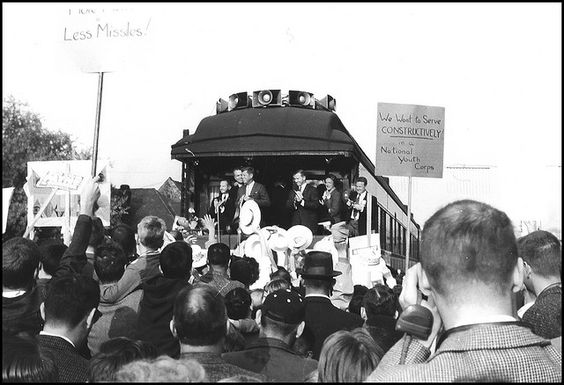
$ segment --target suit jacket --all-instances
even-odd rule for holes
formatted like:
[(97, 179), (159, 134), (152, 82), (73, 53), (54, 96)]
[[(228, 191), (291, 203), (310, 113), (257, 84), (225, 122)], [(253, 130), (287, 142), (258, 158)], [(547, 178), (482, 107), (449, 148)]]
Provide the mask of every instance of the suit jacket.
[(536, 299), (534, 303), (523, 315), (523, 321), (529, 324), (533, 332), (538, 335), (545, 338), (550, 339), (558, 337), (562, 335), (562, 289), (560, 285), (549, 287), (542, 291)]
[(304, 382), (305, 377), (310, 373), (317, 370), (318, 365), (317, 361), (300, 356), (281, 340), (270, 338), (259, 338), (258, 340), (248, 345), (245, 350), (235, 352), (223, 353), (222, 358), (227, 362), (253, 372), (262, 374), (275, 382)]
[(398, 365), (405, 336), (398, 341), (383, 358), (377, 367), (367, 380), (372, 382), (547, 382), (562, 382), (562, 358), (560, 353), (551, 345), (550, 341), (535, 335), (528, 328), (516, 323), (489, 323), (463, 328), (449, 334), (431, 356), (429, 350), (416, 340), (412, 340), (409, 346), (405, 365)]
[(342, 194), (335, 188), (331, 193), (329, 199), (323, 199), (324, 206), (327, 210), (330, 219), (332, 224), (334, 224), (343, 221), (342, 209), (343, 205), (342, 198)]
[[(235, 198), (232, 198), (232, 196), (228, 191), (228, 197), (226, 201), (219, 207), (219, 228), (223, 231), (225, 231), (227, 226), (231, 226), (234, 217), (235, 209)], [(215, 206), (215, 202), (221, 202), (221, 194), (214, 198), (213, 197), (211, 204), (207, 213), (215, 220), (217, 217)]]
[(329, 299), (321, 297), (305, 297), (305, 328), (308, 334), (313, 337), (313, 359), (318, 360), (324, 340), (333, 333), (340, 330), (350, 330), (363, 326), (364, 321), (359, 315), (341, 310), (334, 306)]
[[(255, 181), (253, 186), (251, 190), (250, 197), (252, 197), (261, 209), (261, 211), (266, 207), (270, 207), (271, 204), (269, 196), (265, 186)], [(237, 199), (235, 203), (236, 206), (240, 204), (242, 198), (246, 193), (246, 185), (242, 185), (238, 190)]]
[(307, 184), (303, 193), (303, 199), (304, 205), (299, 204), (295, 204), (295, 197), (296, 195), (295, 190), (292, 190), (289, 195), (285, 206), (291, 211), (291, 219), (290, 226), (299, 225), (303, 225), (311, 229), (313, 234), (317, 234), (318, 220), (319, 196), (318, 195), (317, 189), (309, 184)]
[(38, 343), (41, 350), (48, 351), (53, 355), (54, 361), (59, 373), (59, 382), (86, 382), (88, 378), (88, 369), (89, 365), (88, 361), (80, 355), (75, 347), (67, 341), (60, 337), (44, 335), (38, 335)]
[[(358, 235), (366, 235), (366, 216), (368, 211), (366, 207), (368, 197), (372, 195), (367, 191), (365, 196), (363, 200), (365, 203), (364, 210), (361, 211), (358, 220)], [(378, 202), (374, 196), (372, 196), (372, 228), (376, 228), (375, 224), (378, 219)], [(353, 190), (349, 195), (349, 199), (356, 203), (357, 192)], [(349, 208), (345, 218), (347, 221), (351, 220), (352, 208)]]

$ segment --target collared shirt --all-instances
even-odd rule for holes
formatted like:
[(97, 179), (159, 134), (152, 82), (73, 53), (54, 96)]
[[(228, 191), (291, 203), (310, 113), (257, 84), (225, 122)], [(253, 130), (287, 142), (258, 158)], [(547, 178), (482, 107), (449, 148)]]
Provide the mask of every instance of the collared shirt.
[(468, 318), (453, 326), (449, 329), (456, 327), (475, 324), (486, 323), (508, 322), (517, 321), (517, 319), (511, 316), (507, 315), (496, 315), (482, 316), (478, 314), (473, 317)]
[(353, 209), (351, 215), (351, 219), (356, 220), (358, 220), (361, 212), (363, 211), (365, 206), (364, 205), (363, 203), (367, 193), (366, 189), (364, 192), (358, 195), (357, 194), (357, 198), (355, 204), (361, 204), (361, 210)]
[(251, 192), (255, 182), (254, 183), (254, 179), (252, 182), (247, 185), (246, 186), (246, 192), (245, 194), (246, 196), (250, 196)]
[(331, 196), (331, 194), (335, 189), (335, 187), (334, 187), (330, 190), (326, 190), (323, 195), (323, 199), (325, 200), (329, 200)]
[(329, 300), (330, 300), (330, 297), (326, 295), (322, 294), (310, 293), (312, 294), (308, 294), (304, 297), (306, 298), (311, 297), (316, 297), (325, 298)]
[(46, 332), (42, 331), (40, 331), (39, 334), (42, 335), (50, 336), (54, 337), (58, 337), (63, 339), (70, 343), (72, 346), (76, 348), (75, 344), (69, 339), (66, 337), (62, 335), (59, 335)]

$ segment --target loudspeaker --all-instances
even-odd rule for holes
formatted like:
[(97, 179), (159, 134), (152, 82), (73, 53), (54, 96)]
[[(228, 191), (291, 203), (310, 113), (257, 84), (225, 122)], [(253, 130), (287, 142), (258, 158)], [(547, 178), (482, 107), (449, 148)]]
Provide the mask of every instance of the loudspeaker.
[(248, 107), (249, 105), (248, 95), (247, 92), (242, 92), (234, 94), (233, 94), (229, 96), (228, 106), (228, 110), (231, 111), (235, 109), (244, 108)]
[(299, 91), (289, 90), (289, 105), (299, 107), (307, 108), (311, 108), (311, 109), (315, 108), (315, 102), (314, 95), (311, 93), (303, 91)]
[(252, 101), (252, 107), (281, 106), (282, 104), (281, 90), (261, 90), (259, 91), (254, 91)]
[(326, 109), (331, 111), (335, 111), (336, 107), (336, 101), (332, 96), (328, 95), (326, 97), (316, 102), (316, 107), (320, 106)]
[(219, 114), (228, 111), (228, 102), (221, 98), (216, 102), (216, 114)]

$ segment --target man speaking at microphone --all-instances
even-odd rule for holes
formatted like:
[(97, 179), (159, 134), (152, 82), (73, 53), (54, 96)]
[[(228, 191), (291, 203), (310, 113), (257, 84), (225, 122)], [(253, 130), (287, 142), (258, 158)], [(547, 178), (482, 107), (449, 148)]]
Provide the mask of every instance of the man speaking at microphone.
[(235, 203), (230, 194), (230, 188), (228, 180), (221, 180), (219, 188), (220, 194), (212, 200), (208, 213), (215, 221), (219, 215), (219, 227), (222, 232), (231, 232), (231, 226), (235, 210)]
[(318, 224), (318, 216), (319, 200), (318, 193), (316, 188), (306, 183), (306, 177), (303, 170), (298, 170), (293, 175), (293, 179), (295, 184), (294, 189), (289, 195), (286, 206), (291, 212), (291, 226), (298, 225), (303, 225), (309, 228), (313, 234), (317, 234)]

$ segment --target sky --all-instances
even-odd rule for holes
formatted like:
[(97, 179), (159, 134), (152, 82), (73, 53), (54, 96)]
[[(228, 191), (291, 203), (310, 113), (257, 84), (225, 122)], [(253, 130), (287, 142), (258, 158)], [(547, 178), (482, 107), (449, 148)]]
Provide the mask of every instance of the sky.
[[(11, 95), (30, 104), (30, 108), (42, 116), (45, 127), (70, 133), (80, 146), (91, 146), (94, 131), (98, 78), (95, 70), (112, 70), (104, 75), (98, 158), (112, 160), (112, 184), (128, 184), (132, 187), (159, 187), (168, 176), (181, 180), (181, 162), (170, 159), (170, 146), (181, 138), (184, 128), (193, 133), (202, 118), (215, 114), (215, 101), (236, 92), (266, 89), (298, 89), (312, 92), (319, 99), (330, 93), (337, 101), (336, 113), (369, 157), (375, 160), (377, 102), (440, 106), (445, 108), (444, 166), (490, 166), (495, 172), (495, 196), (490, 203), (507, 211), (513, 221), (536, 218), (561, 228), (562, 26), (561, 3), (398, 3), (293, 3), (289, 4), (215, 3), (3, 3), (3, 96)], [(412, 210), (417, 221), (423, 223), (439, 206), (461, 195), (449, 193), (444, 187), (449, 171), (443, 179), (415, 178)], [(406, 177), (392, 177), (392, 185), (407, 204)], [(127, 36), (109, 37), (111, 26), (127, 30)]]

